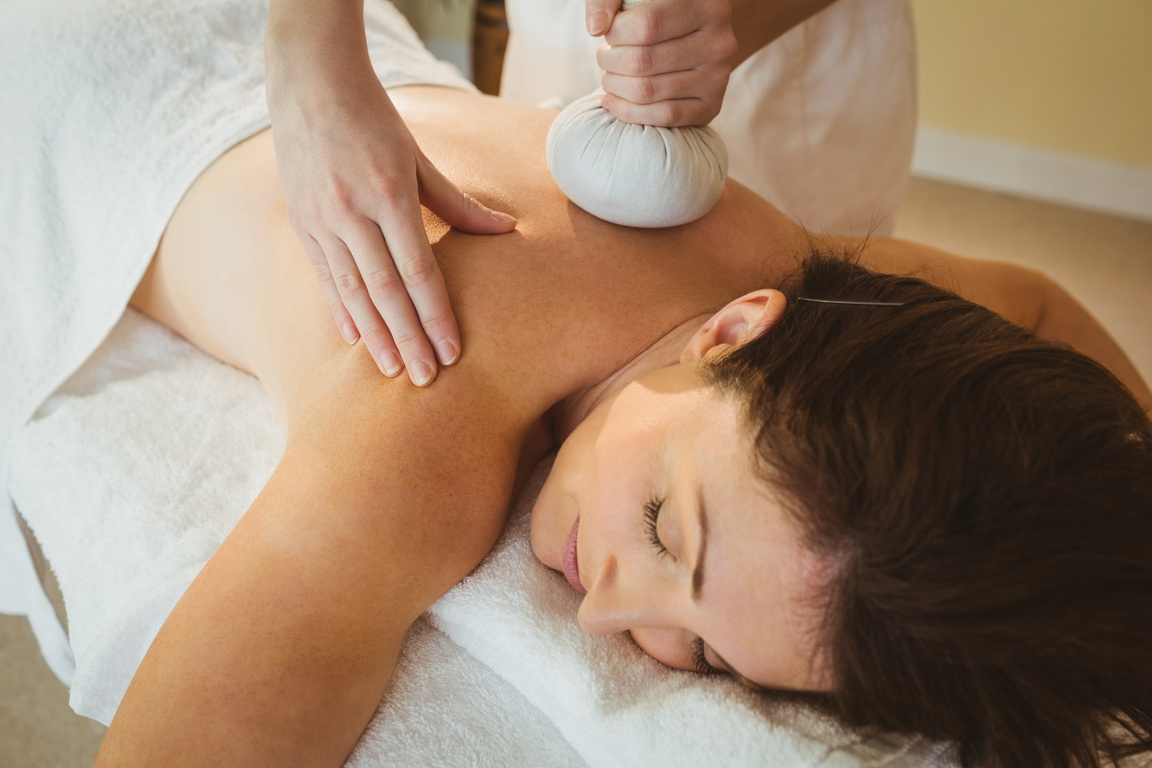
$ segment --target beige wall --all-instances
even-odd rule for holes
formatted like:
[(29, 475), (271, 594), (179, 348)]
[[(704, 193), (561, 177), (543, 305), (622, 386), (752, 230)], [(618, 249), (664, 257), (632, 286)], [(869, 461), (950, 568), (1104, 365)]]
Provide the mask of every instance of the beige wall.
[(1152, 0), (913, 0), (920, 53), (921, 123), (927, 126), (1140, 166), (1152, 166)]

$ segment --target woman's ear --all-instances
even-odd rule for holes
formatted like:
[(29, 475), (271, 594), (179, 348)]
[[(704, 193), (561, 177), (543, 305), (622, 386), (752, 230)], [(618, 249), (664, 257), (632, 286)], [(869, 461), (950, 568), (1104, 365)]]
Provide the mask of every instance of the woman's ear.
[(681, 355), (681, 363), (701, 359), (713, 349), (742, 344), (758, 336), (773, 326), (782, 315), (785, 305), (785, 297), (779, 291), (772, 289), (761, 289), (745, 295), (731, 302), (715, 314), (693, 335)]

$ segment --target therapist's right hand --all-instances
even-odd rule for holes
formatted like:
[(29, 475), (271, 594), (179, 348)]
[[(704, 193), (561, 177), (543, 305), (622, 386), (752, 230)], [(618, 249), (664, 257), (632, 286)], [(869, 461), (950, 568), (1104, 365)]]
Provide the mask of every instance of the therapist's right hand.
[(383, 373), (393, 377), (406, 368), (412, 382), (421, 387), (435, 379), (438, 364), (453, 364), (461, 353), (460, 334), (443, 279), (422, 224), (421, 203), (456, 228), (476, 234), (497, 234), (513, 230), (515, 218), (489, 209), (457, 188), (424, 156), (372, 70), (365, 49), (363, 62), (355, 66), (333, 58), (324, 66), (270, 74), (268, 99), (278, 168), (286, 198), (289, 219), (312, 264), (339, 331), (349, 344), (361, 339)]
[[(738, 45), (732, 26), (732, 10), (729, 0), (653, 0), (621, 13), (622, 0), (585, 0), (587, 30), (594, 36), (603, 35), (606, 43), (597, 53), (597, 63), (605, 72), (601, 83), (606, 92), (601, 105), (623, 122), (659, 126), (706, 125), (720, 112)], [(771, 6), (770, 0), (757, 0)]]

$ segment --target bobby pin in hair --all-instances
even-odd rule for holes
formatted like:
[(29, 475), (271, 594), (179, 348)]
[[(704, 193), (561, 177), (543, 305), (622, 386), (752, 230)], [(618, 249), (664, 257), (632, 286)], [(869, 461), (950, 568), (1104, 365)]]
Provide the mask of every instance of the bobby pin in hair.
[(865, 301), (836, 300), (812, 298), (800, 296), (796, 300), (817, 303), (843, 305), (866, 306), (888, 306), (895, 307), (904, 306), (904, 302)]

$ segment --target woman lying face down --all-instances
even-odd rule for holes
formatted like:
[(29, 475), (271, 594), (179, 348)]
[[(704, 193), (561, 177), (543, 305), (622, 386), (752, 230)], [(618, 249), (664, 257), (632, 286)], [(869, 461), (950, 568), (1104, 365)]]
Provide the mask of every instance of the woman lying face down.
[[(787, 280), (802, 229), (734, 182), (708, 216), (686, 227), (644, 231), (610, 226), (570, 206), (548, 176), (542, 149), (552, 114), (447, 89), (414, 87), (392, 91), (394, 104), (433, 163), (472, 197), (517, 217), (515, 233), (486, 237), (464, 234), (429, 215), (423, 220), (463, 332), (463, 355), (424, 390), (384, 376), (364, 345), (342, 341), (287, 218), (271, 140), (260, 133), (223, 154), (185, 193), (132, 303), (208, 352), (259, 377), (286, 428), (286, 450), (272, 478), (166, 620), (138, 670), (105, 739), (100, 764), (341, 764), (385, 694), (403, 638), (417, 617), (476, 566), (496, 541), (518, 483), (553, 444), (564, 443), (533, 519), (534, 551), (588, 592), (577, 619), (591, 632), (629, 632), (652, 656), (673, 666), (725, 668), (759, 686), (819, 692), (845, 720), (957, 740), (968, 753), (1030, 768), (1037, 745), (1057, 743), (1060, 756), (1090, 742), (1093, 713), (1145, 704), (1118, 689), (1126, 679), (1146, 684), (1146, 656), (1118, 650), (1107, 664), (1080, 650), (1148, 644), (1149, 630), (1126, 613), (1147, 608), (1147, 582), (1132, 586), (1115, 616), (1092, 615), (1106, 606), (1082, 563), (1111, 544), (1073, 553), (1032, 521), (1056, 508), (1041, 493), (1055, 487), (1079, 509), (1126, 519), (1125, 547), (1149, 540), (1131, 519), (1146, 509), (1146, 422), (1124, 388), (1083, 358), (1042, 341), (986, 310), (915, 280), (873, 274), (835, 259), (813, 259), (800, 275)], [(861, 252), (861, 263), (901, 274), (941, 263), (964, 294), (1046, 337), (1068, 341), (1115, 370), (1144, 399), (1149, 392), (1117, 347), (1065, 293), (1033, 273), (883, 240)], [(1066, 456), (1073, 439), (1052, 430), (1112, 423), (1073, 455), (1104, 456), (1113, 478), (1106, 484)], [(1052, 668), (1068, 692), (1091, 690), (1095, 700), (1037, 692)], [(1078, 740), (1034, 738), (1033, 719)], [(1018, 613), (1046, 632), (1044, 636), (1003, 624)], [(885, 301), (885, 306), (821, 304), (818, 300)], [(1064, 629), (1079, 622), (1096, 629), (1088, 640)], [(1148, 570), (1135, 556), (1126, 559), (1137, 582)], [(1057, 580), (1015, 592), (1037, 573)], [(1001, 732), (1006, 712), (1029, 723)], [(1117, 432), (1125, 437), (1112, 453), (1100, 451)], [(1085, 603), (1062, 607), (1065, 593)]]
[(585, 594), (577, 619), (589, 633), (629, 632), (639, 647), (668, 666), (705, 672), (726, 671), (750, 687), (821, 692), (810, 700), (851, 723), (953, 741), (964, 766), (1085, 766), (1152, 747), (1152, 427), (1140, 406), (1108, 371), (1072, 350), (1047, 342), (985, 309), (917, 280), (874, 273), (818, 252), (778, 291), (752, 293), (725, 308), (689, 337), (679, 363), (639, 378), (596, 408), (564, 442), (532, 514), (532, 544), (537, 556)]

